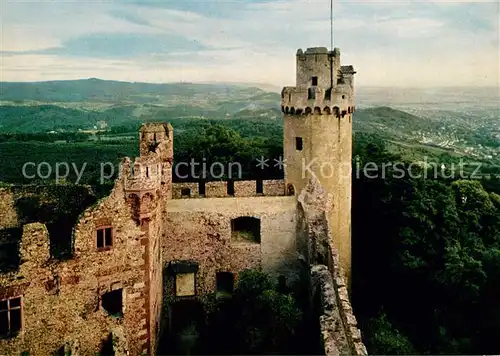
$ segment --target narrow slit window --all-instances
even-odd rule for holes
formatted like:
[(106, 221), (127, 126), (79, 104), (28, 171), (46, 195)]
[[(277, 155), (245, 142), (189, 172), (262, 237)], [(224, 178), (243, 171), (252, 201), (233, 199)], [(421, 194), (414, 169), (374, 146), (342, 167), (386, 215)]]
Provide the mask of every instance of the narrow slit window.
[(296, 137), (296, 150), (301, 151), (302, 151), (303, 147), (303, 141), (301, 137)]

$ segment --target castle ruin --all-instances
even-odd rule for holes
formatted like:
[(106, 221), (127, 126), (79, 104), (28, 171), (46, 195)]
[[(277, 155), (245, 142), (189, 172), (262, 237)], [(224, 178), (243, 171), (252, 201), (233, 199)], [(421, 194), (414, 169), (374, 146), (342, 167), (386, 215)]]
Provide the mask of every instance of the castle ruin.
[[(349, 300), (348, 289), (351, 266), (350, 248), (351, 176), (349, 172), (351, 162), (352, 116), (354, 110), (353, 67), (340, 65), (339, 49), (311, 48), (297, 53), (297, 86), (283, 88), (281, 108), (284, 114), (284, 153), (286, 161), (284, 180), (192, 183), (172, 183), (174, 131), (170, 124), (144, 123), (139, 132), (140, 156), (134, 160), (124, 159), (112, 193), (84, 211), (73, 230), (71, 258), (58, 262), (51, 256), (49, 231), (43, 223), (32, 223), (23, 225), (19, 249), (20, 259), (18, 268), (0, 276), (0, 354), (52, 354), (58, 351), (84, 355), (99, 353), (108, 340), (115, 355), (154, 355), (156, 351), (161, 330), (170, 326), (161, 324), (162, 319), (172, 323), (174, 303), (184, 300), (194, 300), (210, 293), (231, 293), (238, 283), (238, 274), (245, 269), (258, 268), (293, 285), (303, 269), (307, 272), (309, 292), (320, 324), (325, 355), (354, 354), (363, 356), (366, 352)], [(0, 229), (19, 227), (19, 218), (16, 214), (14, 196), (7, 188), (0, 191)]]

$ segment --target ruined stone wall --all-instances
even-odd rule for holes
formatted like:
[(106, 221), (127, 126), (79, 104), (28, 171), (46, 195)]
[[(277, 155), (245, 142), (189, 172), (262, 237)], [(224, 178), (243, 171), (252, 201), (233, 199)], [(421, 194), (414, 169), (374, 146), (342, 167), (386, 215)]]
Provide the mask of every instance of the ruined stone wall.
[[(20, 247), (21, 257), (21, 264), (18, 271), (0, 275), (0, 294), (1, 298), (23, 296), (23, 331), (16, 337), (0, 341), (0, 354), (28, 351), (32, 354), (52, 354), (67, 343), (78, 344), (81, 354), (96, 354), (112, 331), (118, 327), (122, 328), (132, 355), (138, 355), (148, 350), (149, 331), (146, 326), (147, 292), (144, 277), (149, 267), (145, 262), (145, 247), (143, 243), (144, 233), (131, 218), (131, 210), (126, 201), (123, 180), (118, 180), (111, 194), (83, 213), (74, 230), (74, 258), (63, 262), (56, 262), (50, 259), (49, 238), (46, 226), (38, 223), (25, 225)], [(102, 297), (105, 293), (122, 288), (123, 315), (120, 319), (109, 315), (102, 307)], [(112, 247), (104, 249), (97, 249), (96, 228), (105, 227), (112, 227)]]
[[(295, 267), (296, 257), (295, 234), (296, 230), (295, 207), (295, 197), (244, 197), (240, 198), (214, 198), (173, 200), (169, 202), (166, 223), (166, 236), (163, 241), (163, 261), (167, 266), (170, 261), (183, 260), (190, 260), (200, 263), (196, 281), (198, 294), (206, 294), (214, 291), (216, 272), (234, 272), (237, 278), (238, 272), (248, 268), (257, 268), (261, 267), (266, 271), (285, 274), (291, 274)], [(250, 242), (237, 242), (231, 239), (231, 219), (243, 216), (255, 217), (260, 219), (260, 243)]]
[(149, 275), (149, 306), (150, 320), (149, 324), (150, 330), (150, 334), (151, 354), (155, 354), (155, 348), (157, 345), (158, 336), (160, 331), (160, 327), (163, 296), (163, 267), (161, 249), (162, 236), (164, 236), (163, 214), (156, 214), (146, 226), (143, 226), (143, 229), (148, 231), (149, 238), (149, 242), (147, 246), (149, 249), (148, 261), (149, 267), (148, 271)]
[[(284, 180), (264, 180), (262, 183), (263, 193), (257, 193), (257, 181), (234, 181), (234, 195), (229, 195), (227, 189), (228, 182), (224, 181), (210, 182), (205, 182), (205, 195), (201, 196), (199, 193), (199, 183), (193, 182), (173, 183), (172, 199), (196, 198), (207, 197), (205, 198), (228, 197), (240, 197), (269, 196), (285, 196), (285, 187)], [(183, 196), (182, 193), (183, 189), (189, 189), (189, 195)]]
[(317, 317), (319, 318), (325, 355), (337, 355), (341, 354), (358, 355), (366, 355), (367, 351), (361, 339), (361, 334), (349, 300), (348, 292), (338, 254), (333, 244), (332, 232), (330, 228), (329, 213), (332, 197), (319, 181), (312, 178), (300, 194), (297, 201), (299, 215), (298, 228), (302, 229), (297, 238), (306, 239), (300, 242), (302, 248), (300, 252), (311, 268), (310, 289), (313, 304), (312, 309), (317, 311)]
[(10, 189), (4, 188), (0, 188), (0, 229), (10, 228), (14, 227), (18, 225), (18, 220), (17, 213), (14, 206), (14, 198), (12, 193)]

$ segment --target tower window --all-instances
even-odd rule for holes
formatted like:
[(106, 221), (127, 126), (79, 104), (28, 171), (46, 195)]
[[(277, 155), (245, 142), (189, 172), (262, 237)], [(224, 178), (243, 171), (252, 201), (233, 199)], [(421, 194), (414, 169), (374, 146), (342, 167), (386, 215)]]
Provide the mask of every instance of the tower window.
[(301, 137), (297, 137), (295, 138), (296, 140), (296, 150), (301, 151), (302, 151), (303, 147), (303, 141)]
[(12, 298), (0, 301), (0, 338), (5, 337), (10, 337), (14, 336), (21, 331), (22, 325), (22, 308), (21, 297)]
[(318, 78), (317, 76), (313, 76), (312, 79), (312, 86), (317, 86), (318, 84)]
[(315, 88), (308, 88), (308, 100), (310, 100), (315, 99), (316, 93)]
[(101, 250), (110, 249), (112, 246), (112, 228), (110, 227), (102, 227), (97, 229), (96, 234), (96, 239), (97, 249)]
[(325, 92), (325, 100), (331, 100), (332, 89), (330, 88), (329, 90), (328, 88)]

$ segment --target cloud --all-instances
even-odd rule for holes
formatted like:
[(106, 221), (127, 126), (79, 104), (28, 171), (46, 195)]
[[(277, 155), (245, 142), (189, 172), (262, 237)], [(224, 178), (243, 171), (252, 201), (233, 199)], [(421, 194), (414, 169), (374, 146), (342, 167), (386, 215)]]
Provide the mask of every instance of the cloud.
[(18, 51), (6, 51), (4, 55), (43, 54), (67, 57), (90, 58), (138, 58), (148, 56), (168, 55), (173, 52), (181, 50), (188, 51), (199, 51), (207, 48), (194, 40), (190, 41), (183, 37), (165, 34), (159, 35), (153, 35), (128, 33), (103, 33), (101, 34), (92, 34), (78, 37), (62, 42), (60, 46), (45, 48), (40, 50)]
[[(140, 81), (234, 81), (263, 82), (279, 85), (292, 85), (295, 77), (295, 55), (297, 48), (330, 45), (330, 0), (245, 1), (142, 1), (120, 0), (115, 2), (56, 3), (44, 2), (3, 4), (2, 20), (3, 80), (31, 80), (91, 77)], [(358, 71), (355, 81), (361, 85), (488, 85), (497, 85), (499, 73), (499, 6), (497, 2), (425, 1), (412, 2), (395, 0), (377, 1), (343, 1), (335, 0), (334, 41), (341, 48), (343, 64), (353, 64)]]

